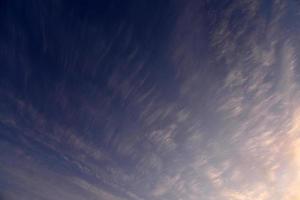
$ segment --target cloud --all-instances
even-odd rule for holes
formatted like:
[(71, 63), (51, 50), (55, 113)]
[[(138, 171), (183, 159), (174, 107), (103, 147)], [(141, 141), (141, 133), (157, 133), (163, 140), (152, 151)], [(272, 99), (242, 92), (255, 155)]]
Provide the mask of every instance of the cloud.
[[(298, 59), (296, 53), (297, 42), (283, 40), (280, 35), (284, 33), (280, 24), (285, 16), (284, 2), (276, 1), (269, 8), (269, 17), (262, 15), (260, 2), (244, 0), (222, 5), (222, 13), (213, 1), (199, 2), (191, 0), (183, 3), (175, 2), (177, 20), (170, 34), (169, 42), (160, 58), (167, 62), (163, 71), (147, 69), (149, 59), (154, 57), (147, 55), (143, 58), (141, 45), (132, 45), (134, 49), (124, 53), (124, 59), (114, 59), (106, 65), (116, 66), (97, 82), (97, 68), (115, 48), (114, 44), (123, 33), (125, 25), (121, 26), (110, 42), (106, 49), (101, 47), (101, 56), (93, 51), (92, 59), (84, 59), (83, 66), (91, 64), (90, 71), (82, 67), (76, 70), (71, 69), (79, 55), (79, 49), (73, 49), (71, 54), (66, 57), (64, 69), (76, 80), (77, 70), (90, 80), (74, 85), (68, 80), (55, 84), (55, 89), (40, 94), (41, 105), (16, 93), (0, 89), (0, 130), (1, 140), (0, 172), (6, 186), (6, 195), (14, 199), (20, 196), (42, 199), (112, 199), (116, 200), (127, 199), (173, 199), (196, 200), (200, 199), (241, 200), (291, 199), (299, 196), (297, 189), (299, 182), (299, 134), (300, 130), (299, 93), (297, 74)], [(133, 40), (134, 28), (129, 28), (126, 44)]]

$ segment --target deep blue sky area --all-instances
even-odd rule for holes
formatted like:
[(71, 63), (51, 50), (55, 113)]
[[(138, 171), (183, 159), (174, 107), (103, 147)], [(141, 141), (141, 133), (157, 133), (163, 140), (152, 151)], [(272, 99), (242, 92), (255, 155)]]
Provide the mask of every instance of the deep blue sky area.
[(234, 1), (202, 0), (97, 0), (0, 0), (0, 200), (197, 200), (201, 199), (208, 200), (290, 200), (300, 198), (299, 188), (300, 182), (300, 101), (299, 97), (300, 3), (295, 0), (240, 0)]

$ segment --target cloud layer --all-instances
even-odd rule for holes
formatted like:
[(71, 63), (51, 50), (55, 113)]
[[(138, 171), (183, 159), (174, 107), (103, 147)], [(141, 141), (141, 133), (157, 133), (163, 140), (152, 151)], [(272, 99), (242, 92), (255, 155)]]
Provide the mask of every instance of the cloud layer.
[(188, 0), (162, 3), (158, 1), (140, 3), (132, 0), (126, 5), (118, 1), (96, 3), (88, 0), (86, 4), (61, 2), (44, 3), (40, 1), (17, 4), (12, 1), (4, 3), (5, 12), (1, 16), (0, 57), (1, 61), (0, 101), (0, 199), (65, 199), (89, 199), (132, 200), (162, 199), (195, 200), (203, 199), (238, 200), (291, 200), (299, 198), (300, 172), (300, 136), (299, 49), (299, 13), (296, 8), (300, 8), (296, 1), (201, 1)]

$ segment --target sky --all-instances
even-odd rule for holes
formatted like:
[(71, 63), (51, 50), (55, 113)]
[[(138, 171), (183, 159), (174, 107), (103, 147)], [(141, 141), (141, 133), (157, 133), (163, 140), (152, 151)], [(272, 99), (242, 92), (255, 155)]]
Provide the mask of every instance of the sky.
[(300, 200), (300, 0), (130, 0), (0, 0), (0, 200), (254, 200)]

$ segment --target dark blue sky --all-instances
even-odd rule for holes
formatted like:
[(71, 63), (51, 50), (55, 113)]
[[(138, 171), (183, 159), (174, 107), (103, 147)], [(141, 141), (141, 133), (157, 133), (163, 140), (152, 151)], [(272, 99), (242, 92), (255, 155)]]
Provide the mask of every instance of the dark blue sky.
[(300, 182), (300, 106), (299, 91), (300, 5), (298, 1), (241, 0), (237, 1), (155, 0), (104, 1), (88, 0), (82, 1), (2, 0), (0, 4), (0, 199), (9, 200), (61, 200), (101, 199), (106, 200), (190, 200), (209, 199), (232, 200), (290, 200), (300, 198), (299, 188)]

